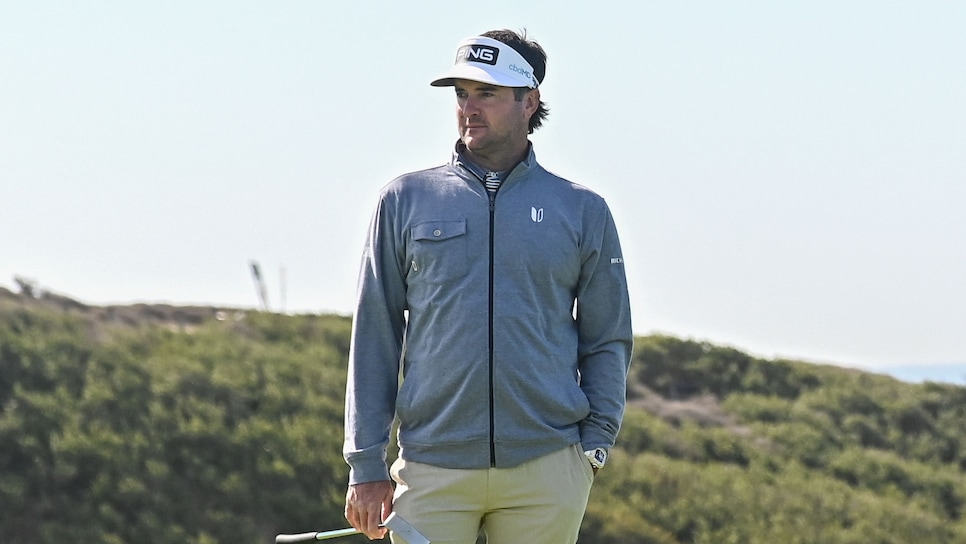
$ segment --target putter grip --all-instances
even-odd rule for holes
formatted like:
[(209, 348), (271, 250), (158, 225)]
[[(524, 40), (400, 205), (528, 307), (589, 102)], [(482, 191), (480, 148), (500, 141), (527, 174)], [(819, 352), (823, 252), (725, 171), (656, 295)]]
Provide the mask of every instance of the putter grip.
[(280, 534), (275, 537), (276, 544), (283, 544), (315, 541), (316, 539), (317, 532), (307, 532), (309, 533), (291, 534)]
[(296, 534), (278, 534), (275, 539), (276, 544), (280, 544), (299, 543), (320, 540), (325, 540), (358, 534), (358, 530), (351, 528), (322, 532), (312, 532)]

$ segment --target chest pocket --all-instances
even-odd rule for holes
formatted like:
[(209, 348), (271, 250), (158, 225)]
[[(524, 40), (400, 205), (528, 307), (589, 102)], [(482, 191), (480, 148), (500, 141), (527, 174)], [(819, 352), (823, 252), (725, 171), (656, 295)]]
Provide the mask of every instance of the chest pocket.
[(417, 224), (412, 227), (413, 248), (408, 277), (413, 280), (429, 283), (442, 283), (460, 278), (466, 275), (468, 264), (467, 253), (466, 220), (447, 220), (445, 221), (430, 221)]

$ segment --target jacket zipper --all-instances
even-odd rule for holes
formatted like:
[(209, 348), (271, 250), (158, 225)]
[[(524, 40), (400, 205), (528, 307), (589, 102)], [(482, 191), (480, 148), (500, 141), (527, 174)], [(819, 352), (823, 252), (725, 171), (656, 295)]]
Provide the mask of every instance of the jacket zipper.
[(495, 224), (495, 204), (496, 192), (489, 191), (486, 187), (486, 180), (471, 169), (464, 166), (465, 169), (479, 179), (488, 198), (489, 215), (488, 282), (488, 389), (489, 443), (489, 459), (491, 468), (496, 466), (495, 423), (494, 376), (494, 271)]
[(487, 192), (489, 200), (489, 266), (488, 331), (488, 359), (489, 403), (489, 428), (490, 466), (495, 468), (496, 464), (494, 395), (494, 261), (495, 207), (495, 200), (496, 194)]

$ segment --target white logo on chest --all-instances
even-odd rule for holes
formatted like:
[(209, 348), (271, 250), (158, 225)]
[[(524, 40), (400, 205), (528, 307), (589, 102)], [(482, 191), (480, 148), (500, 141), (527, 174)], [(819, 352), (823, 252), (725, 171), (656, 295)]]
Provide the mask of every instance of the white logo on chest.
[(542, 222), (544, 217), (544, 208), (539, 208), (531, 207), (531, 220), (536, 223)]

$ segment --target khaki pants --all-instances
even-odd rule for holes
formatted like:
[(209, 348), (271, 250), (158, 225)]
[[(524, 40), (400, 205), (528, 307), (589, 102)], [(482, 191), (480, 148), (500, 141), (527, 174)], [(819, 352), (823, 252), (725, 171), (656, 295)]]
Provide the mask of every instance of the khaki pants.
[[(594, 477), (589, 461), (579, 449), (579, 445), (574, 445), (515, 467), (504, 469), (449, 469), (398, 459), (391, 467), (392, 478), (397, 482), (393, 509), (434, 544), (475, 544), (481, 528), (487, 533), (487, 544), (572, 544), (576, 542)], [(399, 540), (393, 537), (392, 542), (398, 544)]]

